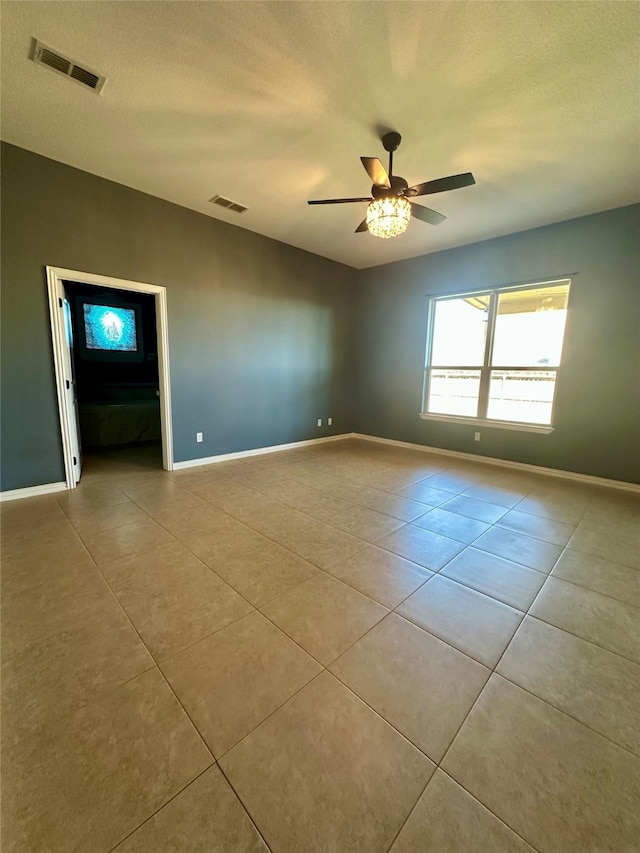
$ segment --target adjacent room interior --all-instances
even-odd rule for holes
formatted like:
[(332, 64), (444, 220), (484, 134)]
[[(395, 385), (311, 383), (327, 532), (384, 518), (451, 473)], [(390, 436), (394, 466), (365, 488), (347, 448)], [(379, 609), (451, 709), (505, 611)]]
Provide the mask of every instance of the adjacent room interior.
[(64, 285), (72, 328), (72, 361), (82, 462), (83, 467), (93, 468), (107, 463), (113, 451), (126, 450), (130, 458), (147, 459), (160, 470), (162, 466), (155, 298), (151, 295), (69, 282)]
[(640, 638), (640, 4), (633, 2), (148, 2), (2, 2), (2, 377), (0, 458), (2, 575), (2, 849), (8, 851), (234, 851), (403, 853), (631, 851), (638, 849)]

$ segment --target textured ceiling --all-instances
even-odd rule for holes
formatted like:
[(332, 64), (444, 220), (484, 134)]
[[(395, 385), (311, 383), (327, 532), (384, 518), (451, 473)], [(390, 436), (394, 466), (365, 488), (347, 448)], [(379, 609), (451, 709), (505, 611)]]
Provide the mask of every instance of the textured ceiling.
[[(13, 144), (248, 229), (361, 269), (638, 201), (640, 197), (638, 2), (275, 2), (1, 2), (2, 12), (2, 137)], [(307, 207), (307, 198), (369, 195), (370, 183), (358, 156), (383, 156), (380, 129), (398, 129), (404, 140), (395, 157), (395, 170), (411, 184), (472, 170), (478, 185), (422, 200), (449, 218), (435, 228), (414, 220), (403, 236), (388, 241), (352, 232), (365, 215), (365, 204)], [(108, 77), (100, 96), (28, 60), (31, 36)], [(216, 192), (250, 208), (241, 216), (207, 203)]]

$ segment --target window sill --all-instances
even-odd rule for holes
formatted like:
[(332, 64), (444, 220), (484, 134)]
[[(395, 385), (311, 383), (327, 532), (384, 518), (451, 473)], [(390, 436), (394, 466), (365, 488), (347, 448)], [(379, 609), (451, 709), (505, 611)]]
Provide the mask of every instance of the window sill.
[(541, 434), (550, 434), (554, 431), (554, 427), (547, 425), (541, 425), (512, 422), (459, 417), (437, 414), (419, 413), (420, 417), (425, 420), (433, 420), (448, 423), (468, 425), (485, 428), (493, 428), (527, 432)]

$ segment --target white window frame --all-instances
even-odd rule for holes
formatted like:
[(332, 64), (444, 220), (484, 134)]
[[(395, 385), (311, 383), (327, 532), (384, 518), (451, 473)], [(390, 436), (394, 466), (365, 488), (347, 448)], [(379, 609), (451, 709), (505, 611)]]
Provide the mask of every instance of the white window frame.
[[(492, 365), (492, 359), (497, 308), (499, 295), (506, 292), (532, 290), (561, 285), (568, 285), (570, 294), (571, 278), (560, 279), (451, 293), (430, 297), (429, 302), (425, 365), (423, 377), (422, 404), (420, 415), (422, 419), (458, 424), (471, 424), (477, 426), (545, 434), (550, 434), (554, 431), (555, 406), (557, 395), (558, 379), (564, 351), (564, 340), (559, 366), (546, 366), (524, 367), (520, 366)], [(480, 385), (478, 397), (478, 416), (459, 416), (427, 412), (430, 388), (431, 358), (435, 317), (435, 309), (438, 302), (453, 299), (462, 299), (475, 296), (490, 296), (484, 359), (482, 366), (446, 365), (438, 365), (442, 369), (456, 369), (480, 372)], [(505, 370), (538, 372), (542, 370), (556, 374), (551, 414), (551, 424), (547, 425), (516, 421), (509, 421), (486, 418), (488, 405), (491, 373), (497, 370)]]

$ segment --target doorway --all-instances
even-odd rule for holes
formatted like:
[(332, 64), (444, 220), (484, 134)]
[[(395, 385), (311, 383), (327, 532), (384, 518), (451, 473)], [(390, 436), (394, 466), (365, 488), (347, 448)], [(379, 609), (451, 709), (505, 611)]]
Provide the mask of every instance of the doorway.
[(159, 438), (162, 451), (162, 467), (168, 471), (173, 469), (173, 453), (166, 300), (166, 289), (158, 286), (47, 266), (47, 277), (55, 372), (67, 488), (74, 489), (82, 476), (82, 448), (100, 449), (100, 461), (138, 452), (148, 455), (153, 452), (153, 440)]

